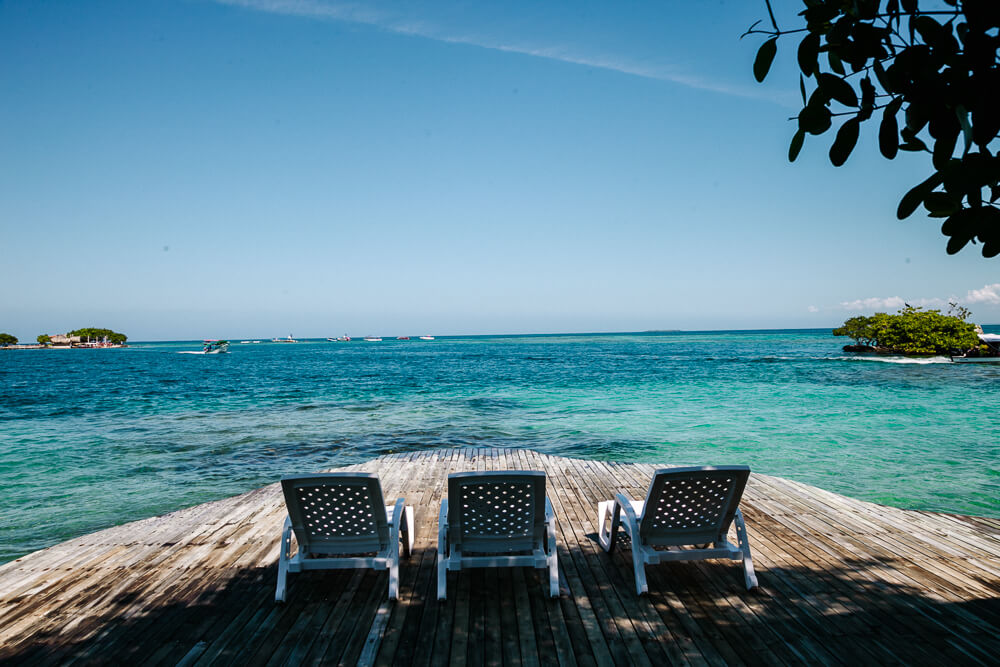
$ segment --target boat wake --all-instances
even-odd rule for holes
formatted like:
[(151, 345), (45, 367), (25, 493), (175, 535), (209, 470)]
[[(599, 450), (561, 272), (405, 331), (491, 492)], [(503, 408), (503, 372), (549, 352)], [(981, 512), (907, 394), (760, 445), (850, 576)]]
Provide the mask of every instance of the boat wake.
[(940, 356), (915, 358), (899, 357), (890, 357), (860, 356), (858, 357), (837, 357), (838, 360), (857, 362), (871, 362), (897, 364), (925, 365), (934, 364), (952, 364), (950, 357)]

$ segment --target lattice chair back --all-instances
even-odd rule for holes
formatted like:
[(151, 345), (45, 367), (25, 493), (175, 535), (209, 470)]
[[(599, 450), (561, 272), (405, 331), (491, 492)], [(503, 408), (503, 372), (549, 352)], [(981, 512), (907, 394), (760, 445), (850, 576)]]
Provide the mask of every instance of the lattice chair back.
[(525, 551), (543, 547), (545, 539), (545, 473), (540, 471), (455, 472), (448, 477), (448, 513), (449, 541), (452, 547), (466, 553), (493, 553)]
[(748, 466), (721, 466), (660, 469), (655, 472), (647, 495), (638, 531), (644, 543), (656, 546), (668, 546), (713, 543), (724, 540), (740, 502), (750, 471)]
[(292, 527), (303, 554), (342, 554), (374, 552), (384, 549), (389, 543), (389, 525), (378, 475), (367, 473), (323, 473), (282, 478), (281, 482)]

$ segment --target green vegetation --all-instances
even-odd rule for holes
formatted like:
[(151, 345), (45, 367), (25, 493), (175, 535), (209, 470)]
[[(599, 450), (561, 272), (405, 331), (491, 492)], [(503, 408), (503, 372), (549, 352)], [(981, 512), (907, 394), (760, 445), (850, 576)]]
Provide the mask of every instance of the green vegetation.
[(46, 334), (40, 334), (36, 339), (38, 343), (43, 345), (47, 345), (51, 343), (51, 337)]
[(90, 341), (102, 341), (106, 336), (110, 343), (117, 344), (123, 344), (128, 340), (125, 334), (115, 332), (109, 329), (97, 328), (83, 328), (69, 332), (67, 336), (79, 336), (83, 339)]
[(870, 317), (859, 316), (850, 318), (840, 327), (833, 330), (834, 336), (849, 336), (859, 345), (872, 348), (878, 351), (908, 355), (927, 355), (963, 352), (978, 345), (979, 341), (975, 325), (966, 321), (970, 311), (952, 303), (947, 316), (937, 310), (926, 310), (908, 305), (895, 315), (878, 313)]
[[(828, 155), (835, 167), (845, 163), (858, 141), (860, 126), (879, 112), (878, 144), (883, 156), (892, 161), (900, 150), (927, 154), (935, 171), (905, 194), (897, 207), (897, 218), (908, 218), (922, 203), (931, 218), (943, 218), (942, 233), (949, 238), (946, 251), (951, 255), (979, 239), (985, 258), (1000, 255), (1000, 157), (989, 150), (1000, 131), (1000, 69), (998, 65), (1000, 17), (1000, 3), (995, 0), (946, 0), (920, 3), (911, 0), (865, 0), (803, 0), (805, 27), (781, 31), (769, 0), (765, 0), (772, 29), (757, 29), (758, 21), (745, 34), (769, 35), (758, 51), (752, 70), (758, 82), (764, 80), (776, 55), (778, 38), (804, 32), (796, 52), (803, 107), (796, 117), (798, 127), (789, 147), (789, 160), (795, 161), (807, 134), (820, 135), (831, 129), (836, 118), (840, 123)], [(812, 93), (807, 97), (807, 78), (812, 79)]]
[(18, 343), (18, 338), (8, 333), (0, 333), (0, 346), (15, 345)]

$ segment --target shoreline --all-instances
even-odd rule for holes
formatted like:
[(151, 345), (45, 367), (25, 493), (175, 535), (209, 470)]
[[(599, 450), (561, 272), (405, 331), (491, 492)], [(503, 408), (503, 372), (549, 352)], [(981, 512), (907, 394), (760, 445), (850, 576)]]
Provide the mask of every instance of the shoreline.
[(91, 350), (98, 349), (107, 349), (126, 348), (130, 346), (126, 344), (92, 345), (94, 346), (81, 345), (71, 346), (60, 345), (19, 344), (18, 345), (6, 346), (0, 347), (0, 350), (27, 350), (48, 349), (52, 350), (85, 349)]

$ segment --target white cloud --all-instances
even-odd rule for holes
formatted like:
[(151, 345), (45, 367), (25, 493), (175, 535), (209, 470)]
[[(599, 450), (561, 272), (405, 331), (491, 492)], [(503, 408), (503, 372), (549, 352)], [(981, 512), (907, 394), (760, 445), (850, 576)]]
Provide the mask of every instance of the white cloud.
[(968, 304), (982, 303), (989, 304), (1000, 304), (1000, 283), (996, 283), (985, 285), (982, 289), (970, 290), (964, 300)]
[(956, 303), (960, 305), (972, 305), (976, 304), (991, 305), (1000, 305), (1000, 283), (986, 284), (980, 289), (969, 290), (964, 298), (953, 295), (947, 298), (933, 297), (929, 298), (907, 299), (898, 296), (886, 297), (873, 297), (841, 302), (836, 308), (849, 311), (873, 311), (886, 312), (900, 309), (906, 304), (923, 308), (947, 309), (950, 303)]
[(895, 296), (883, 298), (874, 297), (839, 303), (839, 307), (845, 310), (857, 311), (858, 310), (869, 311), (893, 309), (894, 310), (904, 307), (905, 303), (901, 297)]
[(798, 102), (791, 96), (785, 96), (748, 86), (733, 85), (711, 81), (679, 71), (670, 66), (645, 63), (610, 54), (588, 54), (567, 46), (531, 44), (514, 40), (503, 40), (479, 34), (451, 34), (431, 22), (416, 20), (403, 20), (374, 8), (346, 2), (317, 0), (213, 0), (218, 3), (263, 12), (369, 25), (390, 32), (448, 43), (459, 44), (541, 58), (623, 73), (644, 78), (670, 82), (696, 89), (742, 97), (767, 100), (786, 106), (795, 106)]

